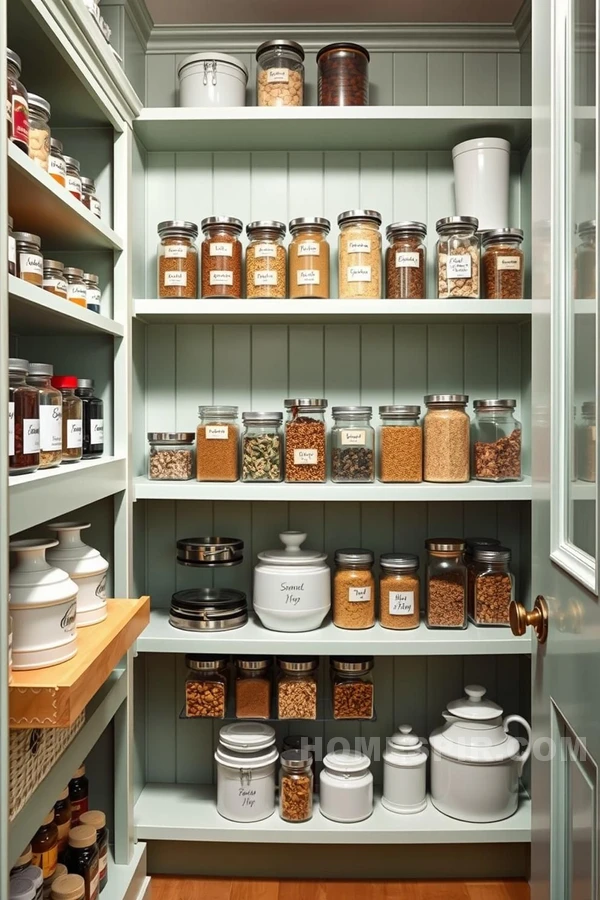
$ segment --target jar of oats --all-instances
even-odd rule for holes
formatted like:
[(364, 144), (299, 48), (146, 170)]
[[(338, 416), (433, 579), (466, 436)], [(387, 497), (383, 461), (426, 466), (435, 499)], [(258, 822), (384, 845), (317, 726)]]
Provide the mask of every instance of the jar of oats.
[(196, 468), (198, 481), (236, 482), (239, 478), (239, 445), (238, 406), (199, 406), (200, 423), (197, 428), (196, 451)]
[(320, 217), (308, 218), (301, 217), (290, 221), (289, 229), (292, 239), (288, 249), (289, 261), (290, 299), (325, 299), (330, 297), (330, 247), (327, 239), (330, 229), (330, 223), (328, 219)]
[(304, 74), (304, 50), (296, 41), (277, 39), (267, 41), (261, 44), (256, 51), (257, 71), (257, 107), (303, 106)]
[(477, 235), (478, 219), (470, 216), (452, 216), (437, 220), (436, 229), (439, 236), (437, 246), (438, 299), (480, 298), (480, 259), (479, 240)]
[(333, 622), (337, 627), (347, 629), (363, 629), (372, 627), (375, 623), (375, 582), (373, 573), (374, 555), (370, 550), (349, 548), (336, 551), (334, 557), (336, 567), (333, 578)]
[(198, 295), (198, 254), (195, 242), (198, 236), (198, 227), (195, 223), (179, 220), (166, 220), (158, 224), (158, 231), (160, 242), (157, 253), (158, 283), (158, 296), (162, 299), (196, 299)]
[(29, 123), (28, 156), (47, 172), (49, 163), (51, 134), (49, 122), (50, 116), (50, 105), (44, 98), (29, 92)]
[(431, 394), (424, 397), (428, 412), (423, 419), (424, 459), (424, 480), (429, 482), (446, 483), (457, 483), (470, 481), (470, 419), (466, 411), (469, 396), (462, 394)]
[(246, 230), (249, 241), (246, 252), (246, 295), (248, 299), (264, 298), (269, 299), (282, 299), (286, 297), (287, 274), (286, 269), (286, 253), (283, 242), (286, 232), (286, 224), (273, 220), (257, 220), (248, 224)]
[(418, 574), (419, 562), (418, 556), (407, 553), (387, 553), (380, 556), (380, 622), (383, 627), (396, 630), (416, 629), (420, 622), (420, 583)]
[(344, 211), (338, 216), (339, 236), (339, 299), (373, 299), (382, 297), (381, 284), (381, 237), (380, 228), (382, 221), (381, 214), (375, 210), (361, 209)]

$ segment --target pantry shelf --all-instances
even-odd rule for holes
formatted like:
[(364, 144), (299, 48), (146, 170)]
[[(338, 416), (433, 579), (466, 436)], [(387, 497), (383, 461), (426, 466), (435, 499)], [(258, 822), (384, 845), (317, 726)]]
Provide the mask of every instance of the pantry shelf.
[(11, 333), (21, 334), (50, 335), (77, 334), (96, 334), (101, 331), (118, 337), (124, 336), (124, 325), (79, 306), (14, 276), (9, 276), (9, 322)]
[(108, 873), (111, 900), (143, 900), (150, 886), (150, 876), (146, 875), (147, 868), (146, 859), (146, 843), (138, 842), (133, 845), (133, 850), (130, 862), (126, 864), (115, 864), (112, 847), (109, 846), (108, 855)]

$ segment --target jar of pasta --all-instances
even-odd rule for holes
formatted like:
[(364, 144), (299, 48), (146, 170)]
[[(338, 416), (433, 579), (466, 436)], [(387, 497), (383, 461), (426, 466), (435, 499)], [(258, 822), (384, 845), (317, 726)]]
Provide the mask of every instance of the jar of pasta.
[(426, 250), (424, 241), (427, 231), (425, 223), (411, 221), (390, 224), (385, 232), (389, 242), (386, 254), (386, 298), (391, 299), (401, 299), (408, 300), (426, 298)]
[(263, 42), (256, 51), (257, 71), (257, 107), (303, 106), (304, 75), (304, 50), (296, 41), (276, 39)]
[(61, 141), (55, 138), (51, 138), (50, 143), (50, 155), (48, 161), (48, 172), (54, 180), (56, 180), (62, 187), (66, 187), (66, 165), (63, 153), (63, 145)]
[(327, 238), (331, 227), (328, 219), (320, 217), (308, 218), (302, 217), (290, 220), (289, 229), (292, 239), (288, 249), (289, 260), (289, 276), (290, 284), (289, 291), (291, 299), (325, 299), (330, 297), (330, 248)]
[(373, 573), (374, 555), (371, 550), (349, 548), (336, 551), (334, 556), (335, 568), (333, 579), (333, 622), (337, 627), (345, 629), (362, 629), (371, 628), (375, 623), (375, 582)]
[(195, 223), (179, 220), (166, 220), (158, 224), (158, 231), (160, 242), (157, 253), (158, 273), (158, 296), (162, 299), (194, 299), (198, 297), (198, 254), (195, 241), (198, 236), (198, 227)]
[(284, 299), (286, 295), (286, 253), (283, 243), (287, 228), (284, 223), (272, 220), (262, 220), (249, 223), (246, 229), (249, 241), (246, 253), (246, 298)]
[(35, 161), (41, 168), (47, 171), (50, 152), (51, 135), (49, 122), (50, 116), (50, 105), (44, 98), (29, 92), (29, 127), (28, 150), (29, 157)]
[(82, 188), (80, 170), (80, 162), (75, 158), (65, 155), (64, 160), (66, 168), (66, 188), (76, 200), (82, 200)]
[(373, 299), (381, 297), (381, 235), (379, 230), (382, 220), (381, 214), (377, 211), (365, 209), (355, 209), (343, 212), (338, 216), (339, 236), (339, 298), (344, 299)]
[(229, 298), (240, 299), (242, 295), (242, 247), (239, 238), (244, 224), (237, 218), (218, 216), (212, 216), (201, 220), (201, 227), (204, 237), (201, 247), (202, 298)]
[(418, 574), (419, 558), (412, 553), (383, 553), (380, 558), (380, 622), (383, 627), (396, 630), (416, 629), (420, 622), (420, 583)]

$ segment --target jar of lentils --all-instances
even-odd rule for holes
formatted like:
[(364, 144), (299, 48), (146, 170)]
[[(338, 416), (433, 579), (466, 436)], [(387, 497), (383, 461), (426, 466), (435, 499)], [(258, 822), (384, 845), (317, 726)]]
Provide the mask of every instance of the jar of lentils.
[(307, 398), (290, 398), (283, 401), (287, 412), (285, 449), (286, 456), (285, 473), (286, 482), (306, 482), (321, 483), (326, 481), (326, 435), (325, 412), (327, 405), (327, 399)]
[(389, 244), (386, 253), (386, 298), (391, 299), (424, 299), (426, 295), (426, 249), (424, 240), (427, 233), (426, 224), (415, 221), (393, 223), (387, 227), (386, 234)]
[(248, 224), (246, 230), (249, 241), (246, 252), (246, 298), (284, 299), (286, 295), (286, 253), (283, 242), (286, 232), (286, 224), (273, 220), (257, 220)]
[(378, 407), (381, 423), (379, 434), (379, 480), (385, 483), (414, 483), (423, 481), (423, 433), (420, 421), (421, 408), (417, 405), (386, 405)]
[(158, 224), (158, 232), (160, 239), (157, 254), (158, 284), (158, 296), (162, 299), (194, 299), (198, 297), (198, 254), (196, 244), (198, 233), (198, 226), (194, 223), (181, 220), (166, 220)]
[(484, 232), (482, 239), (482, 261), (484, 295), (486, 299), (521, 299), (524, 295), (524, 255), (521, 245), (523, 241), (523, 230), (515, 228), (503, 228)]
[(334, 423), (331, 433), (331, 478), (334, 483), (370, 483), (374, 481), (375, 459), (375, 449), (374, 430), (370, 423), (372, 416), (372, 408), (368, 406), (348, 406), (344, 407), (333, 407), (332, 411)]
[(425, 545), (428, 552), (427, 585), (427, 627), (432, 628), (452, 628), (465, 629), (467, 625), (467, 586), (466, 569), (463, 557), (465, 545), (463, 540), (454, 538), (434, 538), (427, 540)]
[(256, 51), (257, 69), (257, 106), (262, 107), (303, 106), (304, 76), (304, 51), (298, 42), (278, 39), (263, 42)]
[(470, 419), (466, 411), (469, 396), (461, 394), (432, 394), (425, 396), (425, 403), (428, 411), (423, 420), (424, 432), (424, 480), (429, 482), (444, 483), (460, 483), (469, 481), (470, 473)]
[(375, 623), (375, 582), (373, 574), (374, 555), (371, 550), (350, 548), (337, 550), (334, 557), (335, 567), (333, 578), (333, 622), (337, 627), (345, 629), (362, 629), (371, 628)]
[(330, 229), (330, 220), (321, 217), (307, 218), (302, 217), (290, 220), (289, 229), (292, 239), (288, 249), (289, 263), (289, 293), (291, 299), (325, 299), (330, 297), (330, 247), (327, 239)]
[(50, 143), (50, 154), (48, 162), (48, 172), (55, 181), (63, 187), (66, 187), (66, 165), (63, 153), (63, 145), (61, 141), (55, 138), (51, 138)]
[(477, 234), (478, 218), (466, 216), (452, 216), (437, 220), (436, 229), (438, 234), (437, 255), (438, 299), (449, 299), (480, 298), (480, 261), (479, 240)]
[(204, 237), (201, 248), (202, 298), (231, 298), (238, 299), (242, 297), (242, 247), (238, 236), (242, 233), (243, 223), (239, 219), (230, 217), (212, 216), (201, 220), (201, 227)]
[(281, 429), (283, 415), (279, 412), (255, 412), (242, 412), (242, 421), (245, 429), (242, 438), (242, 481), (251, 482), (281, 482), (283, 478), (283, 437)]
[(29, 128), (28, 149), (29, 157), (44, 170), (47, 171), (50, 153), (51, 132), (49, 123), (50, 117), (50, 104), (43, 98), (35, 94), (29, 93)]
[(369, 52), (360, 45), (348, 42), (337, 42), (324, 47), (317, 53), (318, 77), (318, 106), (366, 106), (369, 102), (369, 82), (368, 67), (370, 59)]
[(418, 574), (419, 562), (418, 556), (407, 553), (387, 553), (380, 556), (380, 622), (383, 627), (395, 630), (416, 629), (420, 623), (420, 583)]
[(346, 210), (338, 216), (339, 236), (339, 298), (344, 299), (373, 299), (381, 297), (381, 240), (380, 227), (382, 220), (381, 214), (374, 210), (362, 209)]

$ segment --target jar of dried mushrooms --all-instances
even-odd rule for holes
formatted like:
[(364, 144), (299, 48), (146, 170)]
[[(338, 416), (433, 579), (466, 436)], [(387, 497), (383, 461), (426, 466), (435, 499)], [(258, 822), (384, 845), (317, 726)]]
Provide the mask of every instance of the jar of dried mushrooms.
[(424, 431), (424, 480), (429, 482), (446, 483), (458, 483), (470, 481), (470, 419), (466, 411), (469, 396), (461, 394), (431, 394), (424, 397), (428, 412), (423, 419)]
[(524, 255), (521, 245), (523, 241), (523, 230), (515, 228), (503, 228), (485, 232), (482, 238), (482, 262), (484, 295), (486, 299), (521, 299), (524, 295)]
[(449, 299), (480, 298), (480, 259), (479, 240), (477, 235), (478, 219), (470, 216), (452, 216), (437, 220), (436, 229), (438, 234), (437, 253), (438, 299)]
[(333, 580), (333, 621), (336, 626), (345, 629), (363, 629), (372, 627), (375, 623), (375, 581), (373, 573), (374, 555), (371, 550), (348, 548), (335, 551), (335, 569)]
[(474, 477), (479, 480), (494, 481), (518, 481), (521, 477), (521, 459), (522, 437), (521, 425), (514, 416), (516, 400), (512, 399), (474, 400), (475, 420), (473, 424), (473, 454), (472, 469)]
[(339, 298), (344, 299), (373, 299), (381, 297), (381, 238), (380, 227), (383, 219), (378, 211), (366, 209), (355, 209), (345, 211), (338, 216), (339, 236)]
[(196, 244), (198, 233), (198, 226), (192, 222), (177, 220), (166, 220), (158, 224), (158, 231), (160, 242), (157, 253), (158, 283), (158, 297), (162, 299), (178, 298), (183, 299), (194, 299), (198, 297), (198, 254)]

